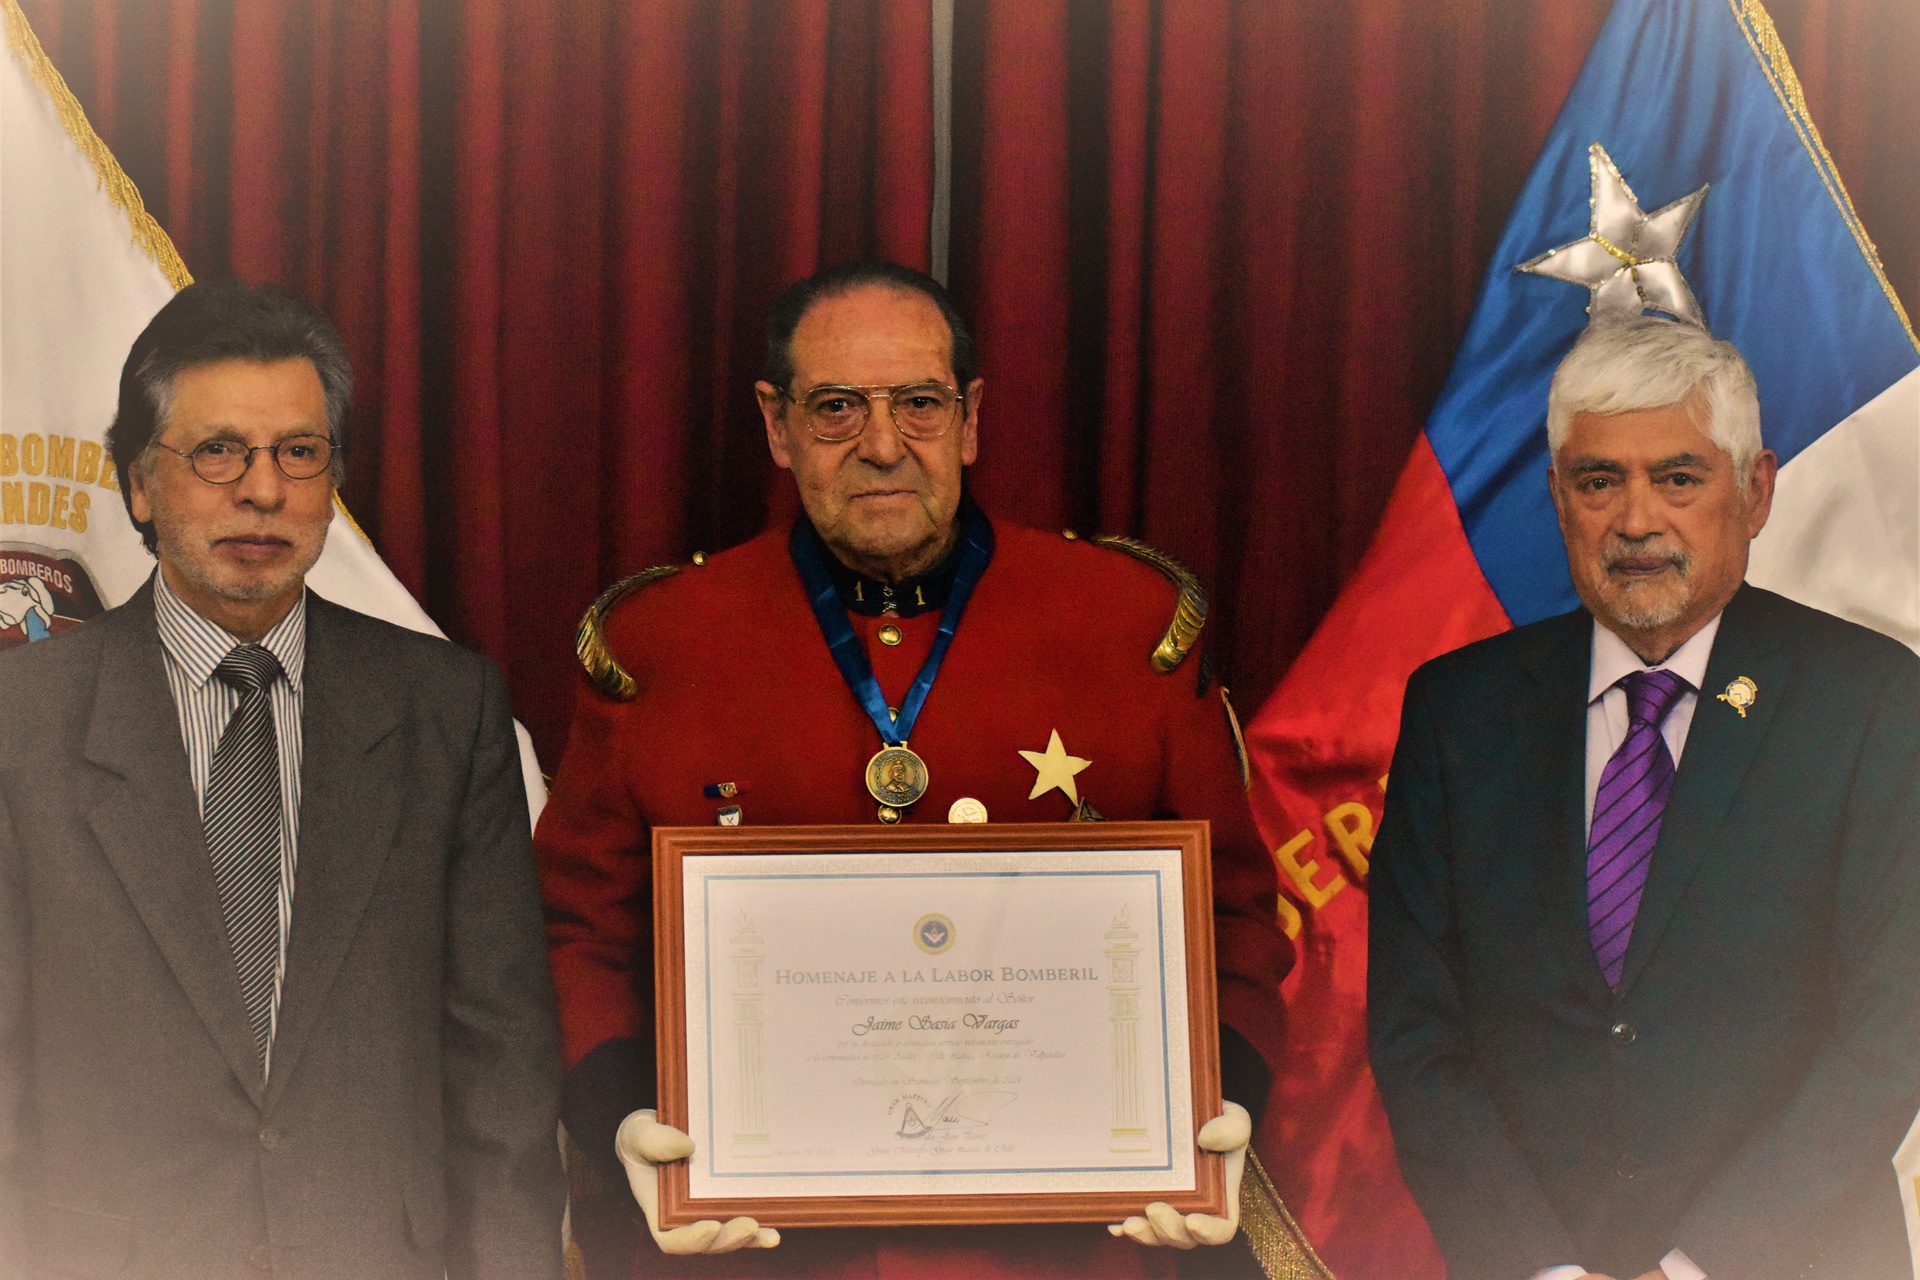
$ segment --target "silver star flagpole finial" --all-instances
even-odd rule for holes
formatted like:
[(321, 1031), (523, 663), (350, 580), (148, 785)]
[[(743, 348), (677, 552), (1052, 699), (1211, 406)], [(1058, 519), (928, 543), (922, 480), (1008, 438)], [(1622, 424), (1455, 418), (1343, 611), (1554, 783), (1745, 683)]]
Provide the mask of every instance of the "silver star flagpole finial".
[(1660, 311), (1705, 329), (1705, 319), (1676, 261), (1677, 252), (1708, 190), (1706, 185), (1649, 215), (1642, 212), (1639, 201), (1603, 147), (1597, 142), (1589, 146), (1591, 224), (1588, 234), (1519, 265), (1518, 270), (1547, 276), (1590, 288), (1590, 321), (1638, 315), (1649, 309)]

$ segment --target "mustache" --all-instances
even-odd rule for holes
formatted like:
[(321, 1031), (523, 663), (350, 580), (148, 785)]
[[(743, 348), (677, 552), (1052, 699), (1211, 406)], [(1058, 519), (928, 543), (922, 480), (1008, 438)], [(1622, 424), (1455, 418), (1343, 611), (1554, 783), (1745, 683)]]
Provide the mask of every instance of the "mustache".
[(1678, 576), (1685, 578), (1690, 570), (1691, 558), (1684, 550), (1662, 546), (1656, 543), (1637, 543), (1612, 538), (1601, 548), (1600, 561), (1602, 569), (1609, 572), (1626, 565), (1643, 570), (1656, 567), (1663, 563), (1673, 568)]

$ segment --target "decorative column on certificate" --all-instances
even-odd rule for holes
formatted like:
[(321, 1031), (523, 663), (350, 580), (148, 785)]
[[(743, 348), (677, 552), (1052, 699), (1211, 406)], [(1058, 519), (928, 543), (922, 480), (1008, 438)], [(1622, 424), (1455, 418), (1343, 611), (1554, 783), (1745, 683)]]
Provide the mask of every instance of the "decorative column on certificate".
[(732, 1153), (743, 1158), (766, 1158), (773, 1153), (765, 1117), (763, 1073), (763, 993), (761, 989), (761, 968), (764, 957), (763, 939), (744, 909), (739, 914), (739, 927), (730, 940), (734, 974), (735, 1027), (738, 1059), (738, 1129), (732, 1134)]
[(1140, 1011), (1137, 972), (1139, 934), (1129, 924), (1130, 909), (1124, 904), (1105, 935), (1108, 945), (1105, 952), (1109, 962), (1108, 1004), (1112, 1035), (1112, 1082), (1113, 1120), (1109, 1149), (1116, 1153), (1148, 1152), (1152, 1145), (1142, 1117), (1138, 1033)]

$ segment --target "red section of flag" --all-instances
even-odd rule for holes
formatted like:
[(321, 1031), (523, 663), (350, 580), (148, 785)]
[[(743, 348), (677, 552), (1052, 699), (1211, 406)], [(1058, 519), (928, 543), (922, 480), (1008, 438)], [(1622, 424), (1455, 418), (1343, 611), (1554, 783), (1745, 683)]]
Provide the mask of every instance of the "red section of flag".
[(1365, 1018), (1367, 924), (1365, 878), (1408, 675), (1423, 661), (1511, 626), (1473, 556), (1444, 474), (1423, 434), (1414, 447), (1370, 550), (1310, 642), (1248, 728), (1254, 812), (1277, 864), (1282, 891), (1278, 913), (1300, 946), (1300, 961), (1283, 987), (1288, 1009), (1288, 1057), (1257, 1143), (1279, 1190), (1337, 1280), (1439, 1280), (1446, 1268), (1398, 1172), (1388, 1127), (1368, 1064)]

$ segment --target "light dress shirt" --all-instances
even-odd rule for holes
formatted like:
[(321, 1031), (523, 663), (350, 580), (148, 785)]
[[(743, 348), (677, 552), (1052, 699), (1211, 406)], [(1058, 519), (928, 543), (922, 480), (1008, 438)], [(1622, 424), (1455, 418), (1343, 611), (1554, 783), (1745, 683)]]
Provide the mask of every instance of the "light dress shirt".
[[(207, 785), (217, 744), (241, 699), (241, 693), (212, 673), (233, 648), (245, 642), (193, 610), (168, 587), (164, 574), (156, 569), (153, 579), (156, 618), (168, 682), (177, 710), (194, 794), (204, 818)], [(306, 615), (304, 590), (289, 613), (258, 641), (279, 660), (282, 672), (269, 687), (269, 702), (276, 735), (281, 806), (278, 907), (278, 946), (265, 1068), (270, 1072), (273, 1033), (277, 1028), (291, 922), (296, 875), (302, 745), (301, 724)]]
[[(1635, 671), (1667, 669), (1688, 683), (1663, 721), (1662, 734), (1677, 770), (1690, 727), (1721, 618), (1718, 614), (1662, 662), (1649, 667), (1618, 635), (1594, 622), (1587, 717), (1585, 788), (1585, 820), (1591, 829), (1594, 805), (1606, 764), (1627, 736), (1630, 722), (1629, 698), (1620, 682)], [(1677, 1247), (1662, 1258), (1659, 1267), (1668, 1280), (1706, 1280), (1706, 1274)], [(1575, 1280), (1588, 1273), (1583, 1266), (1559, 1265), (1538, 1271), (1530, 1280)]]
[(1718, 614), (1662, 662), (1649, 668), (1617, 634), (1594, 622), (1586, 737), (1585, 825), (1591, 828), (1595, 800), (1606, 764), (1627, 736), (1630, 720), (1629, 700), (1621, 681), (1634, 672), (1667, 669), (1686, 681), (1688, 686), (1675, 701), (1661, 728), (1676, 770), (1680, 762), (1721, 618)]

